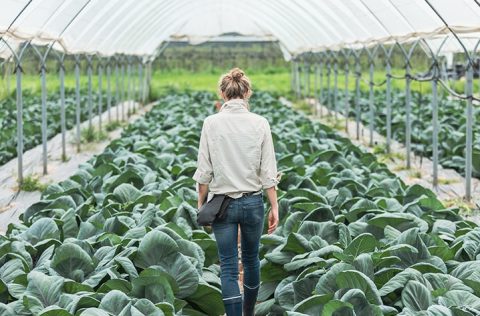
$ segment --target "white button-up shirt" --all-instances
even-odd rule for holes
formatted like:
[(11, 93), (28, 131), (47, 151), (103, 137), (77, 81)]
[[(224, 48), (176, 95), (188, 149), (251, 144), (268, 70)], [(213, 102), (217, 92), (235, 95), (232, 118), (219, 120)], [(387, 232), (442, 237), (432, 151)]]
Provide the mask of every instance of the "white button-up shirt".
[(233, 198), (241, 197), (242, 193), (257, 191), (275, 186), (278, 182), (276, 162), (272, 137), (268, 121), (263, 117), (249, 111), (246, 101), (239, 99), (233, 99), (223, 104), (219, 112), (209, 116), (204, 120), (200, 140), (197, 165), (197, 170), (192, 178), (201, 184), (209, 184), (209, 199), (215, 194), (226, 194)]

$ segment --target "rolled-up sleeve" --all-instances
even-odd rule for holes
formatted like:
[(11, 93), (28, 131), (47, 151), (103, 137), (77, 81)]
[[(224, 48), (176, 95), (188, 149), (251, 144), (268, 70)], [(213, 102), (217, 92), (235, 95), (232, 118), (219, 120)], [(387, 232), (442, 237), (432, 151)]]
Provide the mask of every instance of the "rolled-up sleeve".
[(269, 123), (265, 119), (265, 128), (261, 151), (260, 177), (263, 189), (270, 188), (278, 184), (277, 174), (277, 170), (275, 154), (272, 136)]
[(208, 184), (212, 181), (213, 172), (212, 165), (208, 145), (207, 128), (207, 124), (205, 120), (202, 127), (199, 147), (196, 172), (194, 173), (193, 178), (195, 181), (201, 184)]

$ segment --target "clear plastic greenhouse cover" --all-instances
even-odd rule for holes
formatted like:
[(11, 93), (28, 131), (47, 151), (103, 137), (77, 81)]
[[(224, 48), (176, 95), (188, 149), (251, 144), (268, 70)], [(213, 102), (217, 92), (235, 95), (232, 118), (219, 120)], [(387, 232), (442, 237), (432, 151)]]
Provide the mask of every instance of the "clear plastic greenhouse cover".
[[(120, 53), (135, 55), (154, 55), (160, 44), (172, 38), (187, 38), (193, 43), (199, 43), (224, 33), (235, 32), (249, 36), (264, 36), (278, 38), (286, 57), (304, 52), (349, 47), (353, 48), (379, 43), (404, 42), (419, 38), (437, 39), (449, 33), (445, 25), (425, 0), (238, 0), (2, 0), (0, 14), (0, 55), (9, 56), (7, 45), (14, 49), (22, 42), (31, 41), (35, 44), (50, 45), (69, 53), (97, 53), (105, 56)], [(451, 28), (461, 36), (480, 31), (480, 6), (473, 0), (428, 0)]]

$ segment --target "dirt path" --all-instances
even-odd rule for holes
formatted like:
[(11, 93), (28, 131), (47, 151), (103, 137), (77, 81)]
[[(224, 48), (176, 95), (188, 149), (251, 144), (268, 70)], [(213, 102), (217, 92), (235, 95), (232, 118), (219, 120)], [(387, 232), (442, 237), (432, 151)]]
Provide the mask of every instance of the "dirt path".
[[(101, 153), (110, 142), (114, 139), (120, 137), (123, 128), (119, 127), (109, 132), (105, 140), (93, 143), (82, 144), (80, 152), (77, 152), (75, 141), (75, 129), (69, 130), (66, 135), (67, 142), (66, 149), (68, 160), (64, 162), (61, 158), (62, 149), (60, 133), (48, 141), (48, 175), (42, 175), (43, 170), (42, 165), (42, 145), (33, 148), (24, 153), (23, 159), (24, 167), (24, 177), (33, 175), (38, 176), (39, 182), (43, 184), (56, 183), (66, 179), (77, 171), (79, 165), (89, 160), (93, 155)], [(17, 159), (15, 158), (4, 165), (0, 167), (0, 234), (4, 234), (8, 227), (8, 223), (19, 222), (19, 215), (32, 204), (40, 200), (40, 191), (28, 192), (18, 190), (17, 177)], [(143, 107), (136, 104), (137, 111), (127, 119), (125, 123), (134, 121), (146, 112), (151, 109), (154, 104), (154, 102)], [(108, 113), (104, 112), (102, 116), (102, 121), (105, 127), (108, 117)], [(97, 128), (98, 124), (99, 116), (93, 117), (93, 126)], [(121, 103), (111, 109), (112, 114), (116, 113), (117, 107), (121, 107)], [(81, 124), (81, 129), (88, 128), (88, 121)]]

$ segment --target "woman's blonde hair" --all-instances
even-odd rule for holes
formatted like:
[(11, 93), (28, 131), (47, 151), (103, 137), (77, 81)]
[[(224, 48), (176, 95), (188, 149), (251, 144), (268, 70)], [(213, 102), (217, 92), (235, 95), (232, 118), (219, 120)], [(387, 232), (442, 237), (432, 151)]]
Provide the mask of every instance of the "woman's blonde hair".
[(251, 84), (250, 79), (245, 75), (244, 71), (238, 68), (234, 68), (227, 73), (221, 76), (218, 84), (219, 92), (221, 92), (225, 98), (229, 100), (238, 98), (245, 99), (249, 99), (252, 93)]

